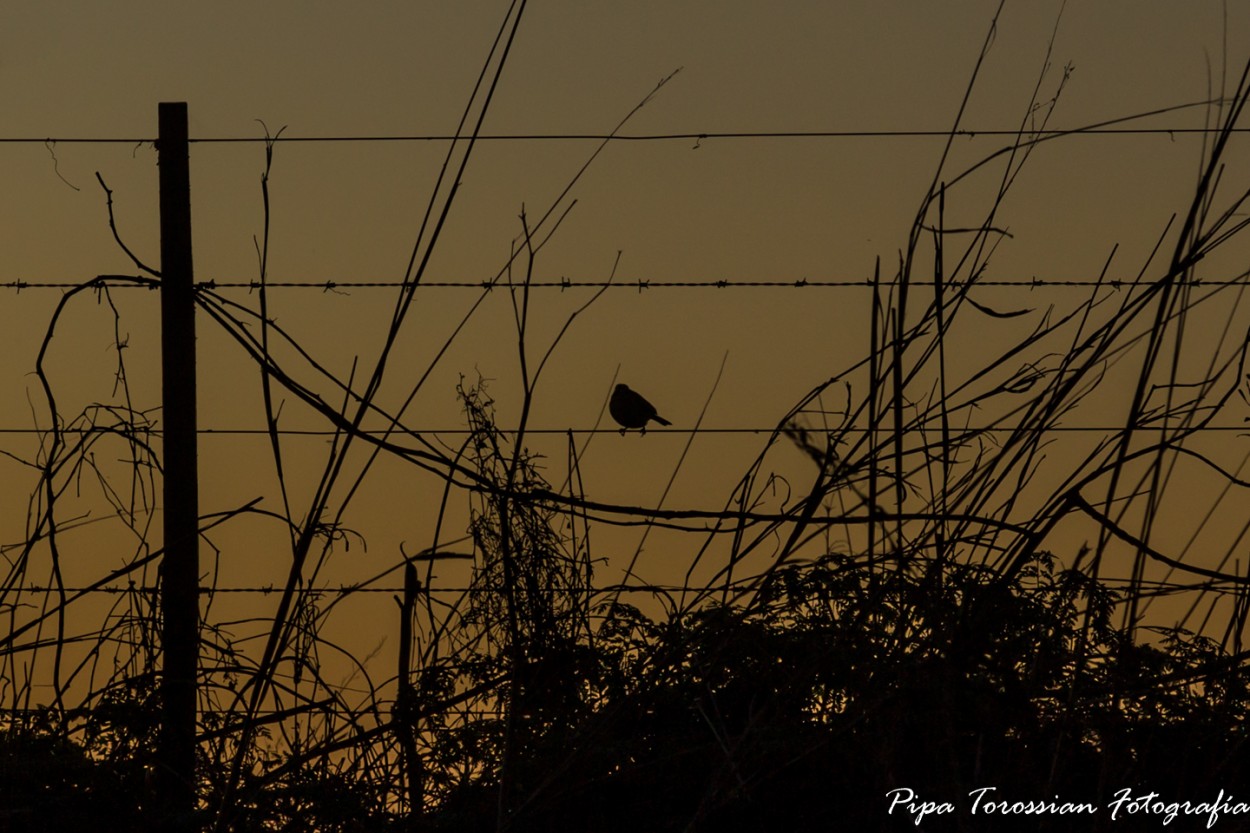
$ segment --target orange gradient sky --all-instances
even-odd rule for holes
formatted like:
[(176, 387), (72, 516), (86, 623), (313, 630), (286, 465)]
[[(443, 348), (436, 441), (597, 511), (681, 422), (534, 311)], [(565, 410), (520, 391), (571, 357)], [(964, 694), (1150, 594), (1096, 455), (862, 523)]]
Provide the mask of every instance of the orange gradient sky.
[[(531, 423), (556, 485), (566, 470), (565, 430), (594, 428), (616, 375), (651, 399), (674, 427), (640, 436), (594, 435), (582, 463), (588, 499), (654, 507), (679, 464), (665, 507), (719, 509), (764, 442), (763, 433), (706, 433), (682, 451), (705, 403), (704, 429), (769, 429), (809, 389), (860, 361), (868, 347), (869, 293), (865, 288), (636, 288), (639, 281), (865, 281), (879, 258), (889, 278), (945, 143), (941, 135), (614, 141), (570, 193), (578, 202), (536, 262), (536, 280), (605, 281), (614, 270), (617, 283), (575, 321), (543, 374)], [(97, 170), (113, 191), (119, 232), (140, 259), (159, 262), (155, 138), (158, 101), (187, 101), (192, 139), (255, 139), (284, 127), (283, 138), (446, 136), (453, 131), (507, 3), (337, 2), (100, 3), (7, 1), (0, 17), (0, 140), (0, 160), (0, 284), (86, 281), (99, 274), (137, 274), (111, 237)], [(680, 70), (626, 126), (625, 135), (745, 132), (942, 131), (951, 128), (998, 2), (585, 2), (537, 0), (529, 6), (484, 127), (485, 135), (605, 134), (673, 70)], [(1135, 278), (1173, 213), (1185, 211), (1201, 161), (1202, 137), (1191, 133), (1075, 136), (1039, 146), (996, 218), (1009, 232), (989, 264), (992, 279), (1092, 279), (1118, 246), (1108, 277)], [(446, 147), (442, 141), (278, 142), (272, 172), (271, 281), (399, 281)], [(1226, 69), (1233, 85), (1250, 53), (1250, 8), (1240, 4), (1070, 0), (1059, 24), (1040, 98), (1052, 98), (1067, 64), (1073, 68), (1049, 127), (1065, 129), (1207, 100)], [(480, 141), (425, 280), (484, 281), (501, 269), (520, 230), (519, 213), (540, 217), (595, 148), (593, 139)], [(265, 148), (258, 142), (202, 142), (191, 145), (195, 272), (198, 280), (255, 280)], [(451, 432), (464, 426), (453, 388), (460, 377), (489, 379), (502, 427), (514, 426), (520, 409), (516, 341), (509, 295), (498, 289), (482, 303), (406, 412), (418, 430)], [(365, 537), (325, 576), (333, 585), (375, 574), (433, 542), (432, 509), (442, 489), (438, 479), (391, 462), (376, 471), (345, 517)], [(968, 131), (1016, 130), (1039, 78), (1061, 2), (1007, 2), (962, 122)], [(271, 313), (325, 365), (345, 378), (356, 358), (367, 368), (380, 347), (396, 290), (356, 287), (348, 290), (274, 289)], [(69, 307), (47, 359), (64, 416), (115, 397), (114, 323), (108, 306), (83, 293)], [(0, 429), (48, 425), (33, 365), (61, 290), (0, 288), (5, 350), (0, 355)], [(203, 429), (263, 428), (258, 377), (242, 352), (200, 315), (200, 424)], [(201, 438), (204, 513), (276, 496), (265, 437), (219, 434)], [(396, 407), (480, 294), (473, 288), (422, 288), (381, 400)], [(141, 290), (114, 291), (136, 408), (159, 406), (157, 294)], [(285, 577), (282, 530), (254, 520), (218, 532), (223, 586), (276, 583)], [(4, 542), (23, 539), (34, 471), (9, 457), (0, 459)], [(531, 349), (538, 355), (594, 291), (535, 291)], [(1000, 308), (1066, 311), (1085, 300), (1088, 289), (984, 289), (976, 300)], [(956, 360), (975, 361), (1020, 335), (1021, 321), (985, 318), (951, 337)], [(127, 554), (126, 535), (84, 529), (68, 572), (74, 582), (120, 566), (122, 557), (87, 544), (109, 540)], [(656, 535), (635, 570), (642, 579), (679, 581), (694, 547)], [(948, 225), (979, 222), (1001, 170), (965, 182), (947, 199)], [(290, 467), (297, 507), (311, 494), (326, 437), (290, 438)], [(617, 582), (642, 532), (604, 531), (600, 580)], [(948, 177), (1005, 145), (1007, 136), (957, 138)], [(1133, 121), (1126, 127), (1201, 128), (1209, 112), (1199, 105)], [(1205, 267), (1211, 280), (1241, 273), (1249, 250), (1240, 239)], [(780, 450), (774, 467), (801, 493), (813, 471), (797, 452)], [(1082, 425), (1122, 416), (1122, 383), (1109, 377), (1101, 411), (1080, 416)], [(317, 416), (291, 401), (282, 414), (285, 428), (324, 428)], [(0, 433), (12, 455), (34, 457), (36, 437)], [(1235, 150), (1227, 178), (1245, 181), (1245, 152)], [(224, 296), (254, 307), (255, 293), (223, 288)], [(82, 512), (103, 508), (84, 488)], [(143, 140), (106, 144), (72, 143), (84, 138)], [(462, 513), (442, 538), (464, 533)]]

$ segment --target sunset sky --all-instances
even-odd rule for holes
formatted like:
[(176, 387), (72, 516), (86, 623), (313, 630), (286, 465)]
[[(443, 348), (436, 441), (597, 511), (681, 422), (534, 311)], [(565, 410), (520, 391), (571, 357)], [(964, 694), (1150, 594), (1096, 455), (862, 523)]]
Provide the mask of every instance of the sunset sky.
[[(768, 3), (731, 1), (598, 3), (538, 0), (528, 6), (482, 131), (485, 136), (603, 136), (676, 70), (621, 134), (681, 138), (611, 142), (559, 206), (577, 203), (534, 263), (536, 281), (607, 281), (618, 282), (575, 320), (544, 370), (531, 419), (533, 449), (548, 456), (548, 478), (558, 486), (567, 467), (567, 429), (583, 444), (603, 414), (581, 464), (588, 499), (654, 507), (677, 469), (665, 508), (719, 509), (780, 418), (809, 389), (857, 364), (867, 353), (870, 292), (865, 287), (638, 287), (639, 282), (865, 282), (877, 261), (890, 279), (957, 115), (999, 2), (927, 3), (908, 0)], [(158, 102), (188, 102), (196, 279), (221, 283), (256, 280), (265, 130), (282, 131), (271, 174), (270, 281), (400, 282), (447, 145), (444, 140), (349, 141), (451, 135), (508, 6), (502, 2), (56, 2), (8, 0), (0, 14), (0, 291), (5, 350), (0, 355), (0, 429), (47, 428), (48, 410), (33, 368), (61, 290), (34, 286), (139, 272), (113, 240), (97, 171), (112, 190), (118, 230), (139, 259), (158, 264), (156, 134)], [(1117, 126), (1181, 131), (1205, 126), (1212, 113), (1200, 104), (1235, 84), (1250, 54), (1250, 8), (1239, 4), (1082, 0), (1062, 2), (1006, 2), (960, 126), (983, 134), (956, 138), (942, 180), (1004, 146), (1027, 119), (1032, 93), (1046, 106), (1071, 68), (1048, 127), (1067, 129), (1164, 110)], [(1009, 231), (990, 261), (989, 280), (1090, 280), (1112, 259), (1108, 278), (1135, 279), (1173, 215), (1186, 210), (1202, 158), (1201, 134), (1145, 132), (1073, 136), (1039, 145), (995, 219)], [(498, 274), (521, 233), (520, 214), (541, 218), (599, 144), (594, 138), (488, 139), (477, 144), (425, 282), (479, 283)], [(519, 419), (517, 342), (508, 293), (496, 288), (469, 319), (405, 413), (406, 424), (456, 445), (463, 422), (454, 385), (484, 377), (505, 429)], [(327, 576), (333, 585), (377, 574), (434, 541), (432, 512), (443, 485), (430, 475), (385, 463), (353, 500), (345, 522), (364, 537)], [(355, 359), (367, 370), (381, 347), (395, 288), (273, 289), (271, 313), (323, 365), (345, 380)], [(86, 292), (71, 302), (48, 350), (47, 368), (66, 419), (97, 402), (117, 402), (114, 321), (108, 305)], [(242, 350), (200, 315), (200, 425), (203, 429), (262, 429), (259, 378)], [(202, 512), (226, 511), (259, 496), (273, 501), (275, 479), (265, 436), (218, 433), (202, 437)], [(381, 398), (391, 408), (401, 402), (482, 292), (434, 286), (420, 289)], [(986, 288), (975, 298), (992, 307), (1035, 310), (1027, 319), (972, 319), (950, 346), (960, 361), (997, 350), (1051, 307), (1063, 312), (1087, 298), (1088, 288)], [(158, 295), (141, 289), (113, 291), (135, 409), (159, 407)], [(283, 530), (248, 519), (218, 533), (222, 586), (276, 583), (284, 578)], [(620, 438), (603, 409), (613, 380), (626, 382), (654, 402), (673, 428)], [(530, 349), (534, 362), (594, 288), (535, 290)], [(0, 460), (3, 542), (21, 541), (36, 472), (9, 456)], [(948, 225), (979, 223), (1003, 171), (989, 167), (947, 196)], [(124, 534), (99, 532), (120, 554), (90, 548), (87, 526), (68, 570), (71, 581), (87, 582), (134, 550)], [(296, 511), (312, 491), (327, 437), (289, 438)], [(648, 542), (636, 572), (648, 580), (679, 581), (692, 556), (657, 538)], [(600, 580), (618, 582), (642, 532), (605, 531)], [(1245, 240), (1205, 266), (1207, 279), (1232, 278), (1247, 267)], [(796, 451), (779, 449), (775, 467), (800, 492), (814, 472)], [(1121, 391), (1110, 378), (1105, 410), (1072, 418), (1079, 425), (1115, 424)], [(324, 429), (319, 417), (288, 400), (283, 428)], [(22, 432), (0, 434), (10, 454), (33, 460), (38, 438)], [(1246, 154), (1235, 149), (1229, 191), (1244, 190)], [(878, 135), (716, 137), (725, 133), (874, 133)], [(256, 293), (223, 287), (220, 294), (254, 309)], [(84, 486), (81, 511), (109, 511)], [(444, 530), (443, 541), (464, 534), (463, 514)], [(706, 405), (702, 434), (686, 448), (690, 430)]]

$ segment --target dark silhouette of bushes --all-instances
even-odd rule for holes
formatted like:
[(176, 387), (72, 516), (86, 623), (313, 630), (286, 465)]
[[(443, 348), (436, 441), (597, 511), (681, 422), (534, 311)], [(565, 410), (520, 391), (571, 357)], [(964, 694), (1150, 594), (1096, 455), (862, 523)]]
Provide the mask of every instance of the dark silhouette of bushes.
[[(92, 748), (70, 739), (55, 727), (56, 716), (45, 712), (25, 721), (23, 725), (10, 723), (0, 735), (0, 831), (55, 831), (59, 830), (128, 831), (142, 829), (147, 819), (142, 802), (146, 792), (142, 753), (108, 754), (106, 750)], [(134, 734), (124, 729), (108, 731), (116, 741), (128, 745)], [(94, 726), (98, 729), (109, 720), (101, 714)]]
[[(512, 758), (514, 807), (507, 829), (605, 831), (883, 829), (887, 790), (905, 786), (930, 799), (955, 800), (987, 785), (1010, 797), (1108, 802), (1116, 789), (1142, 785), (1198, 799), (1216, 785), (1236, 786), (1249, 774), (1243, 715), (1250, 689), (1237, 663), (1210, 640), (1180, 632), (1162, 632), (1154, 642), (1132, 641), (1110, 623), (1114, 593), (1044, 553), (1012, 579), (968, 565), (915, 562), (883, 568), (837, 554), (777, 569), (751, 606), (712, 605), (657, 621), (624, 603), (613, 603), (592, 643), (553, 643), (550, 653), (526, 663), (516, 689), (523, 750)], [(52, 720), (0, 733), (4, 821), (9, 829), (131, 829), (143, 820), (144, 766), (151, 749), (151, 715), (137, 704), (116, 704), (85, 717), (87, 745), (70, 741)], [(457, 746), (462, 757), (427, 755), (425, 768), (451, 786), (422, 815), (392, 814), (351, 773), (313, 765), (240, 791), (240, 830), (495, 830), (505, 724), (482, 719), (441, 740)], [(466, 755), (480, 765), (470, 777), (457, 780), (439, 769), (461, 765)], [(1015, 829), (1055, 829), (1031, 818)]]
[[(778, 571), (761, 603), (747, 610), (716, 606), (656, 623), (618, 605), (597, 648), (602, 667), (596, 701), (535, 732), (512, 830), (779, 830), (878, 829), (885, 819), (886, 793), (908, 786), (929, 799), (958, 800), (987, 785), (1017, 799), (1067, 799), (1105, 805), (1119, 788), (1150, 785), (1199, 800), (1215, 784), (1240, 784), (1248, 754), (1231, 690), (1244, 691), (1245, 677), (1208, 641), (1173, 632), (1154, 645), (1133, 644), (1109, 624), (1112, 594), (1080, 574), (1062, 570), (1047, 553), (1011, 581), (967, 565), (918, 565), (881, 574), (839, 556)], [(1213, 668), (1220, 674), (1197, 691)]]

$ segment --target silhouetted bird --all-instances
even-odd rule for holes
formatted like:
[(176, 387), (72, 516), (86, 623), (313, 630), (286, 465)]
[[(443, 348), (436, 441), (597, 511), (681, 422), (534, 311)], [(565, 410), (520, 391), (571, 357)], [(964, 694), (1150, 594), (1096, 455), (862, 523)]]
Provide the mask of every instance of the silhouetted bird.
[(666, 427), (671, 423), (658, 415), (655, 407), (643, 397), (623, 384), (617, 384), (609, 401), (609, 411), (614, 420), (623, 427), (621, 431), (622, 436), (627, 429), (638, 428), (645, 434), (647, 421), (652, 420)]

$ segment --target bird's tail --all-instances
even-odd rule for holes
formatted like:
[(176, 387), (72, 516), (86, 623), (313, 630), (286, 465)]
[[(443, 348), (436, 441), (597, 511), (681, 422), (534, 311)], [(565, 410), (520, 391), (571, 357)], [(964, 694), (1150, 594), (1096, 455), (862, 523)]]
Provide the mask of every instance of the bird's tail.
[(663, 426), (670, 426), (671, 424), (670, 422), (657, 414), (653, 418), (656, 422)]

